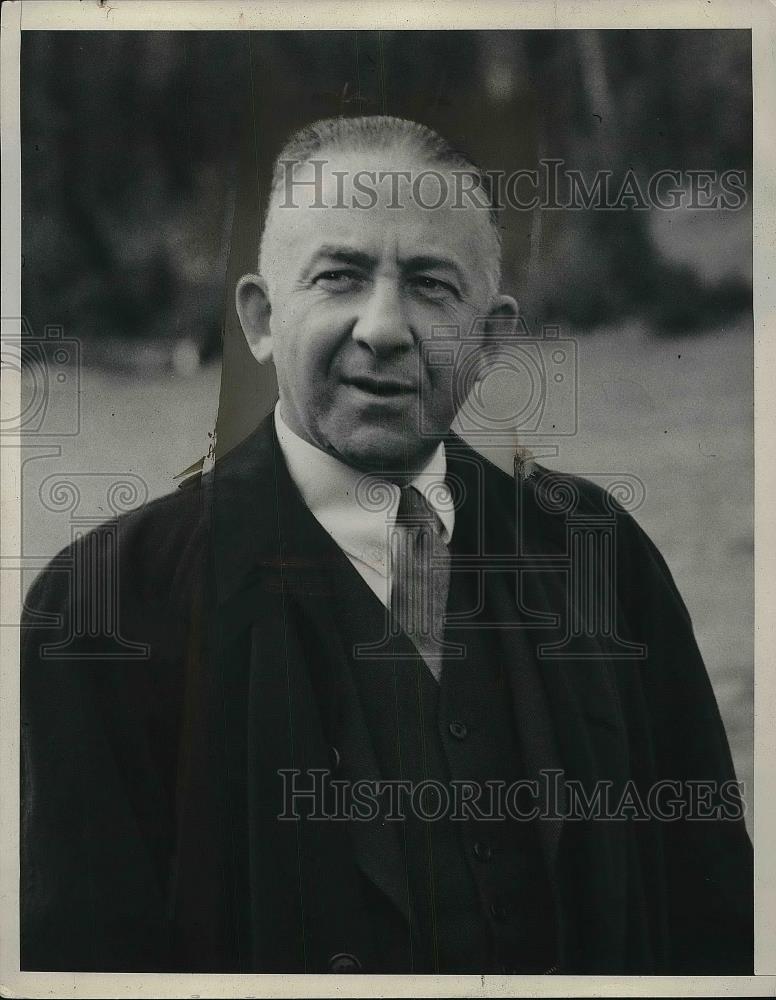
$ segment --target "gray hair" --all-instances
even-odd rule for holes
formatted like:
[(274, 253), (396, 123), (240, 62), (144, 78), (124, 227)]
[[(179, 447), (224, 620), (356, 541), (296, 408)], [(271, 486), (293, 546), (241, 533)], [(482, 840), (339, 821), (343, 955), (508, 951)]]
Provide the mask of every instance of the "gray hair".
[(260, 271), (269, 215), (276, 196), (284, 182), (289, 161), (295, 164), (309, 161), (324, 151), (348, 152), (361, 151), (387, 151), (402, 147), (409, 149), (429, 164), (467, 173), (474, 179), (474, 190), (479, 189), (485, 197), (490, 225), (494, 239), (494, 266), (492, 270), (494, 292), (498, 291), (501, 276), (502, 256), (502, 242), (498, 207), (494, 198), (491, 178), (470, 157), (428, 126), (414, 121), (391, 116), (374, 115), (355, 117), (338, 117), (323, 119), (303, 127), (291, 135), (274, 161), (270, 193), (264, 215), (259, 255)]

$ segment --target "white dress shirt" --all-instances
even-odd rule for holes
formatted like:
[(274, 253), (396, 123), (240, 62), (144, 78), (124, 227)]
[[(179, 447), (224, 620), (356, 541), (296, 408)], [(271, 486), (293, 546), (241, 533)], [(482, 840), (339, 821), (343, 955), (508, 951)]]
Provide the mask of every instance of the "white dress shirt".
[[(362, 473), (299, 437), (283, 422), (278, 401), (274, 413), (277, 437), (291, 477), (312, 514), (343, 551), (367, 584), (386, 607), (390, 607), (391, 579), (389, 536), (395, 524), (400, 495), (400, 487), (374, 474)], [(411, 483), (425, 498), (438, 517), (441, 537), (448, 544), (454, 531), (455, 515), (453, 501), (446, 483), (446, 455), (444, 445), (441, 441), (433, 454)]]

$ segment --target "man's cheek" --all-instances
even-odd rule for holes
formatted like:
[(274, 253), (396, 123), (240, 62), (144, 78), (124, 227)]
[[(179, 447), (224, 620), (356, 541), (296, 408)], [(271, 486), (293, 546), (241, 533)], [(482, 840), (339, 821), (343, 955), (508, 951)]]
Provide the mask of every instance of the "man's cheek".
[(425, 389), (431, 401), (435, 403), (438, 408), (449, 404), (452, 399), (456, 380), (456, 370), (453, 364), (430, 365), (427, 370), (427, 376)]
[(453, 392), (453, 376), (449, 370), (440, 370), (432, 373), (425, 379), (421, 390), (419, 402), (420, 411), (418, 415), (422, 427), (435, 431), (448, 429), (455, 414), (456, 407)]

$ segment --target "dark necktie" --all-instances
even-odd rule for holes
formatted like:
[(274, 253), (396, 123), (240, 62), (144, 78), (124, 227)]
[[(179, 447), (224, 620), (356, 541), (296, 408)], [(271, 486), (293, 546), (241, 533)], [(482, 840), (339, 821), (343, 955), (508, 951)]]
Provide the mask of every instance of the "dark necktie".
[(438, 682), (441, 674), (444, 651), (444, 617), (446, 610), (450, 579), (450, 553), (441, 536), (441, 523), (421, 493), (413, 485), (402, 488), (396, 521), (397, 530), (392, 533), (391, 548), (392, 585), (391, 592), (391, 614), (395, 623), (407, 634)]

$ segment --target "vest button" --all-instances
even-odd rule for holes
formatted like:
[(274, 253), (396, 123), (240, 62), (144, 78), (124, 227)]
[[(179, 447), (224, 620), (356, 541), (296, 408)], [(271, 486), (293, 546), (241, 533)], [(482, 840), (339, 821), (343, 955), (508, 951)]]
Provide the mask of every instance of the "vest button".
[(474, 854), (477, 859), (483, 862), (487, 862), (491, 860), (492, 854), (492, 849), (490, 845), (483, 841), (477, 841), (474, 845)]
[(496, 901), (490, 904), (490, 914), (497, 922), (506, 922), (509, 917), (509, 907), (503, 902)]
[(361, 971), (361, 963), (355, 955), (348, 953), (339, 953), (334, 955), (329, 959), (328, 966), (330, 972), (338, 974), (355, 973)]
[(454, 738), (461, 741), (467, 738), (468, 732), (468, 728), (462, 721), (453, 721), (449, 723), (449, 731)]

